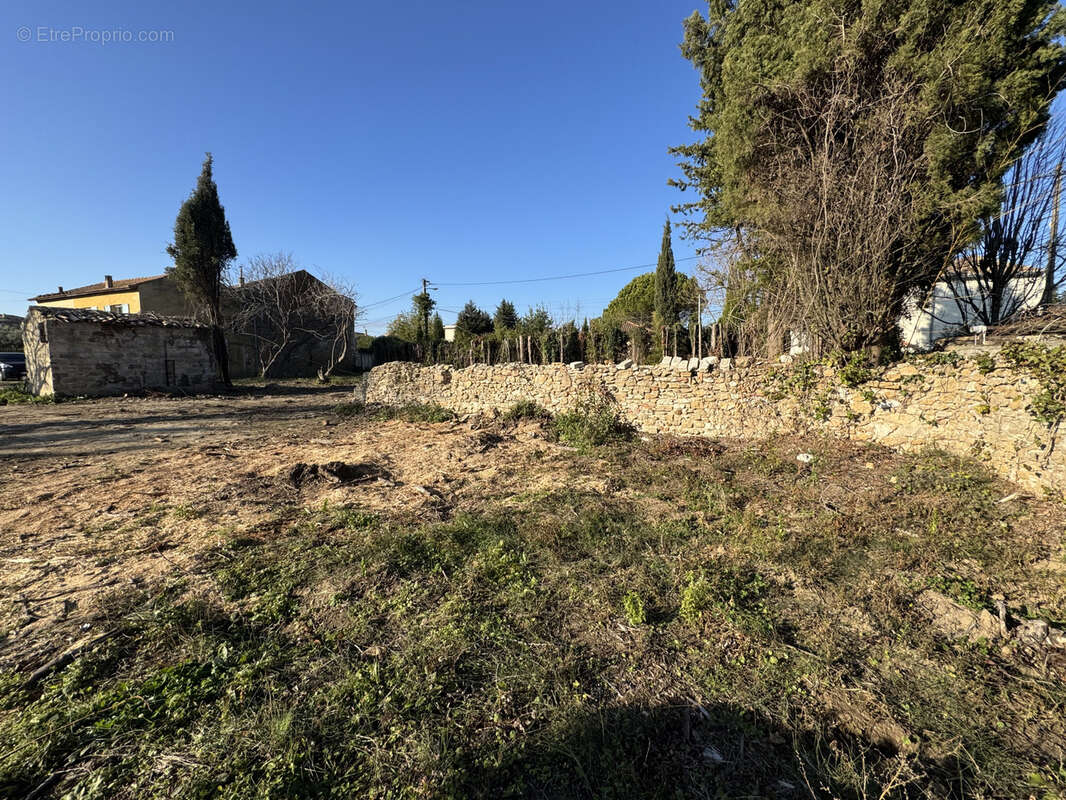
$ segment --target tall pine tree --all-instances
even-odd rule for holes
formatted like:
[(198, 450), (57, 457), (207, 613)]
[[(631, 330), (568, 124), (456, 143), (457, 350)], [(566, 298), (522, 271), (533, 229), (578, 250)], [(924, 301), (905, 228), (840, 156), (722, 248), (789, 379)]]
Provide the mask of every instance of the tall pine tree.
[(228, 366), (228, 355), (223, 331), (222, 294), (226, 269), (237, 253), (213, 177), (212, 169), (213, 161), (211, 153), (207, 153), (195, 190), (179, 209), (174, 228), (174, 240), (167, 248), (167, 253), (174, 259), (174, 266), (167, 269), (190, 301), (204, 310), (210, 323), (219, 379), (227, 386), (231, 385)]
[(518, 324), (518, 317), (514, 305), (506, 299), (502, 299), (499, 304), (494, 314), (493, 320), (494, 328), (498, 331), (503, 331), (514, 330)]

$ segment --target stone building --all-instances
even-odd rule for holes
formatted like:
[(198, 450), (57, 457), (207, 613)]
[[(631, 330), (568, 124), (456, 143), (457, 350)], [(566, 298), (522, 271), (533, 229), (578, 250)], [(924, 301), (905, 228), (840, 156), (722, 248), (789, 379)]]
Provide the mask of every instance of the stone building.
[(147, 314), (119, 314), (103, 311), (40, 306), (30, 306), (23, 328), (23, 341), (26, 358), (28, 388), (36, 395), (73, 396), (100, 396), (155, 389), (194, 393), (212, 391), (215, 385), (216, 366), (211, 345), (210, 328), (185, 318), (170, 318)]
[(227, 342), (231, 375), (235, 377), (262, 374), (266, 377), (313, 377), (334, 358), (341, 359), (337, 365), (343, 369), (354, 369), (356, 347), (354, 323), (356, 307), (354, 302), (305, 270), (299, 269), (250, 281), (242, 279), (238, 285), (229, 288), (224, 297), (223, 312), (227, 322)]
[[(309, 377), (329, 361), (335, 342), (331, 332), (333, 320), (322, 314), (322, 308), (332, 304), (322, 302), (333, 290), (303, 269), (280, 275), (227, 287), (223, 297), (230, 376), (235, 378), (258, 376), (266, 361), (272, 361), (268, 377)], [(93, 310), (119, 314), (150, 314), (168, 317), (197, 317), (197, 309), (192, 306), (171, 274), (163, 274), (146, 277), (116, 279), (107, 274), (102, 282), (66, 289), (60, 285), (57, 291), (38, 295), (29, 299), (41, 307)], [(295, 335), (282, 348), (278, 348), (275, 322), (280, 311), (290, 315), (300, 311), (302, 319), (292, 326)], [(354, 300), (340, 298), (352, 305), (352, 325), (349, 351), (342, 368), (355, 369), (354, 322)], [(298, 299), (309, 301), (307, 310), (284, 307), (285, 294), (293, 295), (292, 287), (298, 287)], [(263, 354), (273, 348), (281, 349), (280, 358), (270, 359)]]

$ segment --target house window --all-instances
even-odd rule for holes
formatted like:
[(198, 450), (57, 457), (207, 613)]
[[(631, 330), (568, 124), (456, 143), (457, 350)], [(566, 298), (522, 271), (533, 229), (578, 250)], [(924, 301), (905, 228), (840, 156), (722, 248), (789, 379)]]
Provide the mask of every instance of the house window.
[(38, 324), (38, 331), (39, 341), (42, 343), (48, 343), (46, 325), (43, 321)]
[(129, 314), (129, 304), (115, 304), (109, 306), (108, 310), (114, 314)]

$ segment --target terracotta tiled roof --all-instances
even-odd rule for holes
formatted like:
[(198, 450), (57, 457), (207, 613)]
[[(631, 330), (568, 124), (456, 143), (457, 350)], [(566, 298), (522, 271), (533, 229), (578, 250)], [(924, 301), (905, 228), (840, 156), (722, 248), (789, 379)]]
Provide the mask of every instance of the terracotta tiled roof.
[(43, 294), (29, 299), (36, 302), (46, 302), (74, 297), (88, 296), (132, 289), (143, 283), (164, 278), (165, 274), (151, 276), (113, 280), (111, 287), (102, 282), (48, 294)]
[(89, 309), (79, 309), (43, 306), (31, 306), (28, 313), (36, 312), (48, 319), (66, 323), (90, 322), (129, 326), (154, 326), (196, 328), (205, 328), (210, 327), (187, 317), (165, 317), (149, 313), (135, 314), (117, 314)]

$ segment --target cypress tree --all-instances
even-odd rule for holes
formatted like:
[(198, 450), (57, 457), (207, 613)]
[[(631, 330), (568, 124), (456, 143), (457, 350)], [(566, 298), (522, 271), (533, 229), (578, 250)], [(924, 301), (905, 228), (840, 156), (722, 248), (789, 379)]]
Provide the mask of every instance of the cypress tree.
[(459, 313), (456, 323), (458, 331), (469, 336), (479, 336), (493, 331), (493, 322), (490, 316), (476, 305), (474, 301), (470, 300)]
[(223, 207), (220, 202), (212, 171), (213, 159), (211, 153), (207, 153), (196, 188), (180, 208), (174, 227), (174, 241), (165, 248), (175, 264), (166, 271), (174, 277), (178, 285), (191, 302), (204, 310), (210, 323), (219, 379), (227, 386), (231, 385), (221, 306), (223, 283), (227, 267), (237, 254)]
[[(823, 342), (846, 349), (886, 346), (909, 294), (927, 288), (975, 229), (977, 218), (996, 211), (1002, 194), (1004, 173), (1046, 125), (1053, 99), (1066, 78), (1066, 11), (1054, 0), (897, 0), (891, 3), (826, 0), (709, 0), (705, 17), (696, 12), (686, 20), (682, 53), (699, 70), (702, 96), (689, 124), (703, 139), (670, 151), (681, 158), (682, 178), (671, 183), (698, 196), (676, 209), (692, 215), (686, 226), (689, 235), (710, 240), (733, 236), (754, 297), (781, 299), (773, 319), (808, 327)], [(749, 291), (727, 274), (734, 296)]]
[(664, 225), (662, 242), (655, 275), (654, 319), (656, 328), (660, 330), (671, 328), (678, 322), (677, 278), (675, 260), (672, 248), (671, 226), (668, 218)]
[(418, 340), (421, 341), (430, 337), (430, 313), (436, 305), (435, 300), (430, 296), (428, 292), (422, 292), (412, 297), (413, 307), (418, 319)]
[(432, 320), (430, 330), (430, 341), (435, 344), (444, 341), (445, 337), (445, 332), (444, 325), (439, 313), (435, 313)]

